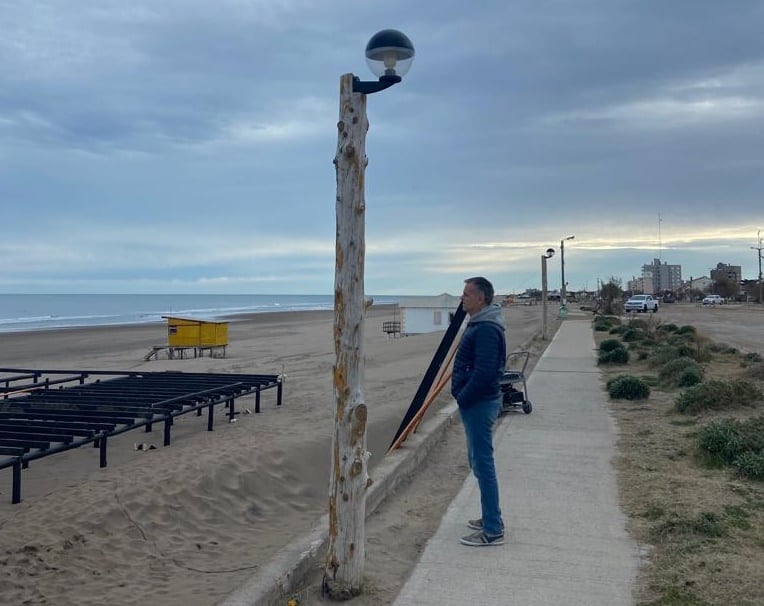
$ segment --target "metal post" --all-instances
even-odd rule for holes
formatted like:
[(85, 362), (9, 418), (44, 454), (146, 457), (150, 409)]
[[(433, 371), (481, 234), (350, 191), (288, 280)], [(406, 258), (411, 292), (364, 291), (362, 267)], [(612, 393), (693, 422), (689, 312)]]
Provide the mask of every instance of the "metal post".
[(566, 288), (565, 279), (564, 256), (564, 241), (566, 240), (561, 240), (560, 244), (561, 262), (561, 289), (560, 302), (561, 306), (564, 306), (566, 302)]
[(542, 280), (542, 339), (547, 341), (547, 300), (548, 296), (547, 291), (547, 257), (544, 255), (541, 256)]
[(759, 293), (758, 301), (760, 304), (764, 303), (764, 299), (762, 285), (762, 251), (764, 247), (762, 247), (762, 241), (759, 230), (757, 233), (758, 241), (758, 247), (749, 247), (754, 250), (757, 250), (758, 256), (758, 271)]
[(561, 263), (561, 297), (560, 301), (561, 305), (561, 308), (566, 308), (567, 301), (566, 298), (566, 282), (565, 278), (564, 257), (564, 241), (572, 240), (576, 237), (573, 235), (566, 238), (562, 239), (560, 243)]

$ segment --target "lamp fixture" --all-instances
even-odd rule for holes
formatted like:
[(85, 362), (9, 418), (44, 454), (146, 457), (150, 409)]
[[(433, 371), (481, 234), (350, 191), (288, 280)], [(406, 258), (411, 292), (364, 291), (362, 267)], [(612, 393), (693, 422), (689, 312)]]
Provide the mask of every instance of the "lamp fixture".
[(409, 38), (400, 31), (392, 29), (384, 29), (373, 35), (367, 44), (365, 51), (366, 61), (371, 71), (378, 77), (378, 81), (362, 81), (356, 75), (353, 85), (353, 92), (369, 94), (383, 90), (401, 81), (410, 68), (415, 55), (415, 49)]

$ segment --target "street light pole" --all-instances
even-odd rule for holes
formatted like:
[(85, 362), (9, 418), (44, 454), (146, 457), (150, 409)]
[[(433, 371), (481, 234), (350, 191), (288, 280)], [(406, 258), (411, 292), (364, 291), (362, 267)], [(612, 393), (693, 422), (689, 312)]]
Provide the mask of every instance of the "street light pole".
[(565, 276), (564, 253), (564, 242), (567, 241), (572, 240), (576, 237), (573, 235), (566, 238), (562, 239), (560, 243), (561, 263), (561, 300), (560, 298), (561, 307), (565, 307), (567, 302), (566, 299), (566, 285)]
[(365, 497), (371, 481), (368, 475), (368, 459), (366, 431), (368, 413), (363, 390), (364, 360), (364, 317), (367, 305), (364, 295), (365, 235), (365, 169), (368, 163), (365, 151), (365, 141), (368, 124), (366, 113), (367, 95), (387, 88), (399, 82), (410, 66), (415, 52), (411, 41), (403, 34), (395, 30), (383, 30), (373, 35), (366, 47), (367, 63), (380, 81), (363, 82), (351, 73), (340, 78), (340, 110), (335, 164), (337, 184), (336, 203), (336, 251), (334, 317), (334, 340), (336, 360), (333, 370), (333, 389), (336, 406), (332, 444), (328, 511), (329, 539), (321, 592), (332, 599), (345, 600), (361, 593), (365, 553)]
[(547, 305), (548, 301), (547, 280), (547, 259), (553, 256), (555, 251), (551, 248), (546, 250), (546, 254), (541, 256), (542, 286), (542, 340), (547, 340)]
[(762, 247), (762, 239), (760, 235), (761, 231), (757, 231), (758, 243), (758, 247), (749, 247), (754, 250), (757, 250), (758, 254), (758, 272), (759, 292), (758, 303), (764, 303), (764, 299), (762, 289), (762, 250), (764, 250), (764, 247)]

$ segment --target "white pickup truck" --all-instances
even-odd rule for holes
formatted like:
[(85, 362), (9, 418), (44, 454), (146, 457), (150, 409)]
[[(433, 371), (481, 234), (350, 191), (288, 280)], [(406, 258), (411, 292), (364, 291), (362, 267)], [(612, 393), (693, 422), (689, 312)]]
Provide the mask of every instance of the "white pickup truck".
[(624, 306), (626, 312), (636, 311), (637, 312), (646, 312), (651, 311), (656, 314), (658, 310), (658, 300), (653, 298), (653, 296), (648, 294), (641, 294), (639, 295), (634, 295), (627, 300)]
[(702, 305), (720, 305), (725, 304), (725, 300), (720, 295), (716, 294), (712, 294), (705, 297), (702, 301)]

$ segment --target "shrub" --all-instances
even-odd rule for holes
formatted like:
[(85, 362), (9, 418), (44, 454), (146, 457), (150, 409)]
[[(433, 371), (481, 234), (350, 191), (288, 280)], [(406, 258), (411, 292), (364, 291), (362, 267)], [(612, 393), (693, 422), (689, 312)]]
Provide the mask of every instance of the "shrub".
[(647, 330), (649, 326), (648, 322), (642, 319), (634, 318), (630, 320), (628, 325), (630, 328), (637, 329)]
[(688, 325), (684, 325), (675, 330), (676, 334), (681, 335), (689, 334), (693, 335), (697, 334), (696, 328), (694, 326)]
[(750, 405), (761, 398), (761, 389), (750, 381), (741, 380), (726, 381), (712, 381), (692, 386), (680, 395), (675, 401), (675, 408), (678, 412), (687, 413), (696, 413), (704, 410), (729, 408), (742, 405)]
[(610, 316), (600, 316), (595, 319), (594, 326), (595, 331), (602, 331), (602, 332), (610, 330), (614, 326), (620, 325), (622, 323), (618, 317)]
[(625, 342), (631, 342), (641, 340), (645, 335), (644, 331), (638, 328), (632, 328), (630, 327), (623, 333), (622, 338)]
[(612, 327), (609, 331), (609, 334), (615, 334), (622, 335), (627, 329), (628, 331), (628, 326), (624, 325), (618, 325), (620, 326), (616, 326)]
[(751, 352), (743, 355), (742, 362), (743, 366), (748, 366), (760, 363), (762, 362), (762, 357), (759, 353), (755, 352)]
[(692, 347), (686, 344), (683, 344), (676, 347), (676, 352), (678, 356), (691, 358), (694, 357), (696, 350)]
[(611, 398), (616, 399), (638, 400), (648, 398), (650, 393), (650, 388), (646, 382), (640, 378), (628, 375), (622, 375), (609, 380), (606, 387)]
[(669, 345), (660, 345), (662, 346), (655, 347), (648, 357), (648, 365), (653, 368), (663, 367), (665, 365), (680, 357), (677, 347)]
[(682, 334), (674, 333), (667, 336), (666, 342), (671, 345), (676, 346), (684, 345), (695, 342), (697, 337), (696, 337), (695, 333), (686, 333)]
[(712, 350), (707, 346), (699, 347), (694, 351), (693, 356), (696, 361), (701, 362), (710, 362), (712, 359)]
[(725, 535), (726, 531), (723, 522), (719, 516), (711, 512), (702, 512), (695, 518), (683, 518), (675, 515), (670, 519), (659, 524), (652, 529), (652, 533), (655, 539), (662, 540), (670, 536), (695, 535), (709, 537), (720, 537)]
[[(702, 380), (702, 370), (694, 360), (688, 357), (678, 357), (667, 362), (662, 366), (659, 372), (658, 377), (661, 384), (669, 386), (682, 386), (687, 387), (695, 384)], [(691, 369), (694, 371), (694, 376), (698, 377), (698, 381), (682, 383), (682, 378), (685, 372)], [(691, 379), (685, 379), (685, 381), (691, 381)]]
[(741, 424), (737, 421), (729, 419), (711, 423), (701, 428), (698, 434), (698, 445), (701, 450), (724, 463), (730, 464), (741, 454), (745, 451), (745, 445), (741, 433)]
[(732, 347), (725, 343), (720, 343), (712, 342), (707, 345), (708, 350), (714, 353), (731, 354), (737, 353), (737, 348)]
[(746, 368), (745, 373), (746, 378), (755, 380), (764, 381), (764, 361), (759, 363), (750, 365)]
[(750, 479), (760, 480), (764, 479), (764, 416), (759, 416), (744, 422), (729, 419), (708, 424), (698, 432), (698, 443), (700, 450), (720, 462), (733, 465), (741, 475)]
[(620, 347), (607, 352), (600, 352), (598, 360), (598, 364), (626, 364), (629, 360), (629, 353), (625, 348)]
[(701, 367), (690, 367), (682, 371), (678, 378), (678, 387), (690, 387), (701, 383), (703, 379)]
[(743, 453), (734, 460), (733, 464), (741, 475), (753, 480), (764, 480), (764, 449), (758, 452), (748, 451)]
[(601, 342), (599, 348), (600, 352), (609, 352), (615, 349), (623, 347), (622, 343), (617, 339), (606, 339)]
[(666, 323), (668, 324), (662, 324), (657, 327), (657, 330), (661, 332), (673, 332), (677, 331), (678, 327), (676, 324), (670, 323)]

